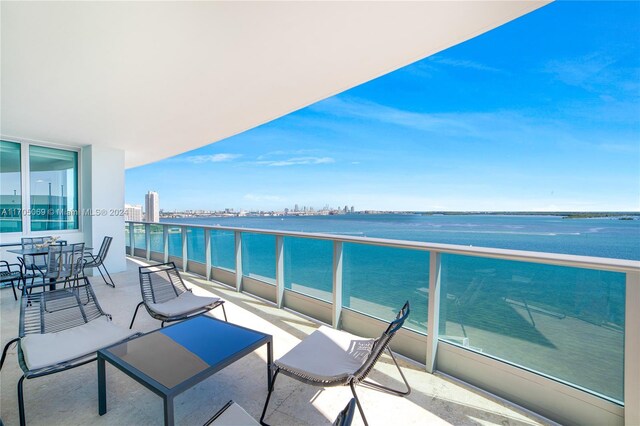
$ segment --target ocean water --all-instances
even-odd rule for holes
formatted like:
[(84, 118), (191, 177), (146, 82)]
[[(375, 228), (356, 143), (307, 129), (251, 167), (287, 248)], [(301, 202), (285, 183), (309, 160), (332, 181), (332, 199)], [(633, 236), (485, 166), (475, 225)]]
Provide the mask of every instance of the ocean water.
[[(441, 264), (440, 337), (447, 341), (583, 388), (616, 401), (623, 401), (623, 380), (625, 275), (621, 273), (456, 255), (443, 254)], [(556, 216), (470, 215), (345, 215), (337, 216), (231, 218), (180, 218), (167, 221), (189, 225), (212, 225), (385, 238), (625, 259), (640, 260), (640, 220), (566, 219)], [(410, 301), (412, 310), (407, 326), (419, 332), (426, 333), (428, 315), (429, 252), (345, 243), (343, 257), (343, 306), (386, 320), (391, 319), (406, 299)], [(333, 245), (330, 241), (285, 237), (285, 288), (331, 302)], [(243, 273), (271, 284), (275, 283), (275, 236), (243, 233)], [(212, 233), (212, 265), (235, 270), (233, 232), (217, 231)], [(189, 227), (187, 245), (190, 260), (204, 262), (204, 231)], [(170, 232), (169, 249), (171, 255), (181, 256), (182, 236), (180, 232)], [(151, 237), (152, 251), (162, 251), (162, 227), (154, 224)], [(136, 246), (144, 249), (144, 234), (136, 233)]]

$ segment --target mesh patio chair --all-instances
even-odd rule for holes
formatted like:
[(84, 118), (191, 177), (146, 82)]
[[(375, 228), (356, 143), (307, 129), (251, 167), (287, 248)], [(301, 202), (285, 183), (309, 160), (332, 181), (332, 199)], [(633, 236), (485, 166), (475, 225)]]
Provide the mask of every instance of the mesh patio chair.
[(205, 313), (221, 305), (226, 322), (227, 317), (224, 305), (224, 301), (216, 297), (206, 297), (194, 295), (191, 290), (186, 287), (174, 263), (174, 262), (140, 267), (139, 272), (140, 287), (143, 301), (138, 304), (135, 310), (130, 326), (132, 329), (139, 307), (144, 305), (150, 316), (162, 322), (161, 327), (167, 322), (179, 321), (187, 318)]
[(43, 280), (56, 281), (64, 281), (66, 287), (70, 283), (72, 278), (75, 278), (82, 274), (85, 261), (84, 256), (84, 243), (78, 243), (67, 246), (59, 245), (53, 245), (49, 246), (46, 269), (43, 273)]
[(93, 255), (92, 253), (85, 253), (86, 262), (84, 266), (86, 268), (96, 268), (99, 272), (102, 278), (106, 284), (110, 286), (115, 288), (115, 284), (108, 271), (104, 263), (110, 247), (113, 237), (105, 236), (102, 243), (97, 255)]
[[(403, 325), (410, 312), (408, 300), (397, 315), (396, 319), (391, 322), (379, 338), (375, 339), (358, 337), (345, 332), (322, 326), (307, 337), (282, 357), (274, 362), (272, 366), (274, 373), (271, 387), (268, 392), (260, 421), (262, 425), (278, 373), (282, 373), (301, 382), (316, 386), (329, 387), (349, 385), (365, 425), (368, 425), (365, 415), (355, 390), (358, 384), (398, 396), (405, 396), (411, 393), (411, 389), (390, 348), (389, 344), (394, 335)], [(403, 380), (406, 387), (405, 391), (390, 388), (365, 380), (385, 350), (389, 353)]]
[[(10, 341), (5, 345), (0, 362), (0, 370), (4, 363), (8, 349), (12, 344), (17, 342), (18, 361), (23, 373), (18, 383), (18, 399), (20, 424), (24, 425), (26, 421), (25, 414), (23, 383), (25, 379), (31, 379), (57, 373), (83, 365), (96, 360), (96, 351), (100, 349), (128, 339), (139, 334), (111, 323), (111, 316), (102, 311), (87, 277), (76, 277), (72, 286), (68, 288), (23, 294), (21, 302), (18, 337)], [(38, 284), (44, 286), (49, 284)]]
[(10, 264), (6, 261), (0, 261), (0, 284), (10, 282), (15, 300), (17, 300), (16, 286), (16, 281), (18, 284), (18, 288), (20, 291), (20, 282), (23, 281), (24, 277), (21, 270), (21, 265), (17, 264)]
[[(26, 276), (27, 274), (31, 279), (32, 284), (36, 277), (41, 277), (46, 269), (47, 265), (47, 259), (45, 255), (24, 255), (18, 258), (21, 263)], [(32, 250), (38, 248), (35, 246), (43, 244), (52, 238), (49, 236), (42, 237), (25, 237), (21, 238), (22, 250)]]
[[(220, 409), (204, 426), (214, 425), (217, 426), (237, 426), (239, 425), (246, 426), (261, 425), (239, 405), (232, 400), (230, 400), (227, 404)], [(356, 406), (355, 399), (352, 398), (342, 411), (338, 415), (333, 424), (333, 426), (349, 426), (352, 424), (354, 412)]]

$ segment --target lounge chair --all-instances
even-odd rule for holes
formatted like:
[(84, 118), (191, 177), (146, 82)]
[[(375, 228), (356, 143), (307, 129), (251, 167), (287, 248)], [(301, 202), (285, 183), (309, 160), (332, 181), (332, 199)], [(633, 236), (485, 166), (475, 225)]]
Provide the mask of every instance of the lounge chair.
[(139, 275), (142, 300), (136, 307), (130, 326), (132, 329), (139, 307), (144, 305), (150, 316), (162, 322), (161, 327), (167, 322), (179, 321), (187, 318), (205, 313), (219, 306), (222, 307), (225, 321), (227, 321), (226, 312), (224, 306), (224, 301), (216, 297), (195, 296), (191, 290), (186, 287), (174, 263), (170, 262), (161, 264), (139, 267)]
[[(243, 408), (232, 400), (230, 400), (227, 404), (214, 415), (204, 426), (214, 425), (217, 426), (246, 426), (261, 425), (257, 421), (252, 418)], [(350, 426), (353, 420), (353, 417), (356, 405), (355, 399), (353, 397), (342, 411), (338, 415), (333, 424), (335, 426)]]
[(110, 247), (113, 237), (105, 236), (102, 243), (97, 255), (93, 255), (92, 253), (86, 252), (84, 256), (85, 256), (86, 262), (84, 266), (86, 268), (96, 268), (99, 272), (105, 283), (110, 286), (115, 288), (115, 284), (108, 271), (104, 263)]
[(23, 389), (24, 379), (31, 379), (65, 371), (95, 361), (97, 350), (126, 340), (139, 334), (111, 323), (111, 316), (103, 312), (86, 277), (75, 277), (70, 288), (59, 288), (54, 290), (22, 294), (18, 337), (10, 341), (5, 345), (0, 362), (0, 370), (4, 363), (8, 349), (12, 344), (17, 342), (18, 361), (23, 373), (18, 383), (18, 400), (20, 424), (24, 426), (26, 422)]
[[(308, 336), (282, 357), (273, 363), (274, 374), (271, 387), (268, 392), (260, 421), (262, 424), (278, 373), (282, 373), (295, 379), (314, 386), (328, 387), (349, 385), (365, 425), (368, 424), (354, 387), (359, 384), (398, 396), (407, 396), (411, 390), (405, 377), (389, 347), (389, 343), (395, 334), (403, 325), (410, 312), (409, 303), (407, 301), (397, 315), (396, 319), (391, 322), (379, 338), (375, 339), (358, 337), (342, 331), (323, 326)], [(365, 380), (380, 357), (386, 349), (398, 370), (406, 387), (405, 391), (393, 389)]]

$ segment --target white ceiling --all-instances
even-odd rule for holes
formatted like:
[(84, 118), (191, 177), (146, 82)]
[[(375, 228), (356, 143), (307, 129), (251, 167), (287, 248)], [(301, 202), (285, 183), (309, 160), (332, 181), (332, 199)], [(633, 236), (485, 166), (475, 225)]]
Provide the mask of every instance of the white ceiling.
[(126, 150), (126, 167), (145, 164), (215, 142), (254, 127), (450, 47), (545, 5), (546, 1), (315, 2), (1, 2), (1, 132), (4, 137), (73, 145), (98, 144)]

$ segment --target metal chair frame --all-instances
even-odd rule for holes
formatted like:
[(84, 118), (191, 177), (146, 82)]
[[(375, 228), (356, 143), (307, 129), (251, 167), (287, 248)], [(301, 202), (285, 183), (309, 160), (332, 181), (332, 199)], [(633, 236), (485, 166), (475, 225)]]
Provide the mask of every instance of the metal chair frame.
[[(100, 306), (87, 277), (74, 277), (72, 287), (33, 293), (24, 293), (21, 301), (20, 320), (18, 337), (11, 340), (4, 347), (0, 361), (0, 371), (2, 368), (9, 348), (13, 343), (17, 343), (17, 351), (18, 361), (23, 373), (17, 385), (20, 426), (26, 425), (23, 383), (25, 379), (32, 379), (49, 375), (75, 368), (95, 361), (97, 357), (95, 352), (84, 355), (68, 361), (32, 370), (26, 364), (21, 345), (21, 339), (29, 334), (44, 334), (58, 332), (80, 326), (102, 317), (107, 317), (110, 321), (112, 316), (104, 312)], [(75, 316), (71, 314), (75, 309), (82, 314)], [(137, 337), (141, 333), (136, 333), (124, 341)], [(42, 283), (34, 286), (48, 286), (50, 283)], [(66, 282), (62, 279), (60, 283)]]
[[(180, 294), (193, 291), (186, 287), (173, 261), (165, 263), (139, 267), (139, 276), (141, 292), (143, 300), (137, 305), (129, 327), (132, 328), (139, 308), (144, 305), (149, 315), (155, 319), (162, 321), (161, 326), (163, 328), (165, 323), (179, 321), (208, 312), (221, 305), (226, 322), (227, 318), (223, 299), (201, 308), (181, 314), (173, 316), (166, 316), (155, 311), (148, 305), (152, 303), (162, 303), (178, 297)], [(163, 286), (154, 285), (158, 279), (164, 279)], [(151, 278), (157, 275), (163, 278)]]
[(85, 253), (86, 262), (84, 266), (86, 268), (96, 268), (99, 272), (105, 284), (115, 288), (115, 284), (106, 267), (104, 263), (110, 247), (113, 237), (105, 236), (102, 243), (97, 255), (93, 255), (92, 253)]
[[(355, 387), (357, 384), (397, 396), (406, 396), (410, 394), (411, 389), (393, 353), (389, 347), (390, 341), (398, 330), (402, 327), (410, 312), (409, 302), (407, 301), (397, 315), (395, 319), (391, 321), (386, 329), (379, 338), (375, 340), (371, 351), (366, 360), (360, 368), (352, 374), (340, 379), (326, 381), (311, 377), (302, 375), (298, 372), (289, 370), (282, 366), (277, 366), (277, 361), (271, 366), (274, 371), (273, 378), (268, 393), (260, 420), (261, 424), (266, 425), (264, 419), (271, 395), (274, 389), (275, 382), (279, 372), (304, 383), (315, 386), (329, 387), (349, 385), (365, 425), (368, 425), (364, 412), (356, 392)], [(393, 361), (403, 380), (406, 390), (395, 389), (380, 385), (370, 381), (366, 380), (367, 377), (384, 351), (387, 351)]]
[[(17, 301), (17, 296), (15, 284), (15, 281), (18, 281), (18, 289), (21, 290), (20, 286), (20, 282), (24, 280), (24, 276), (22, 273), (22, 269), (20, 264), (10, 264), (6, 261), (0, 260), (0, 283), (10, 282), (15, 300)], [(17, 267), (17, 270), (12, 271), (11, 267)]]

